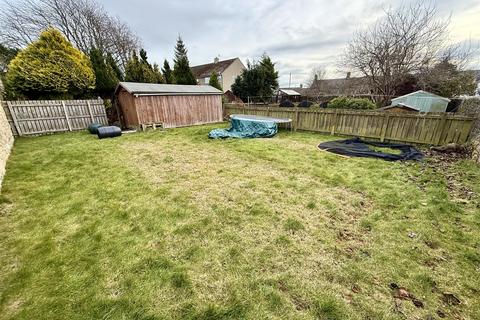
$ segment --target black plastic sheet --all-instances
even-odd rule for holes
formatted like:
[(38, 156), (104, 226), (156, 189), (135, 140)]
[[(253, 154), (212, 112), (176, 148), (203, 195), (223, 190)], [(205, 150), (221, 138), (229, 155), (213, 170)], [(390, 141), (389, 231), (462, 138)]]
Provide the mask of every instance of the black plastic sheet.
[[(351, 139), (330, 141), (319, 144), (320, 149), (337, 154), (352, 157), (364, 157), (379, 158), (387, 161), (410, 160), (421, 160), (424, 156), (424, 154), (411, 145), (404, 144), (369, 141), (365, 141), (357, 137)], [(382, 148), (389, 148), (399, 150), (401, 154), (388, 153), (372, 149), (370, 146)]]

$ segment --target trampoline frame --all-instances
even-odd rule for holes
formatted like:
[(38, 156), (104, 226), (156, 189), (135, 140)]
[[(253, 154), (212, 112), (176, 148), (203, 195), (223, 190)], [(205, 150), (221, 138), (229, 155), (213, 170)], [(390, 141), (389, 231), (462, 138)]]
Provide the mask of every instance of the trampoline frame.
[(255, 115), (241, 114), (233, 114), (229, 116), (230, 119), (234, 118), (248, 120), (253, 121), (257, 121), (261, 122), (265, 121), (274, 122), (278, 124), (287, 124), (291, 131), (293, 131), (293, 123), (292, 119), (286, 118), (276, 118), (272, 117)]

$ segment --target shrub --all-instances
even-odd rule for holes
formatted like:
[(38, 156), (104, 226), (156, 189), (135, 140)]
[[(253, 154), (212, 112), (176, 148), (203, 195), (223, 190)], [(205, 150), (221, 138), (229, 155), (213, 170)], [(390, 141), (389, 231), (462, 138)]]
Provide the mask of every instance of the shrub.
[(373, 102), (368, 99), (364, 98), (355, 98), (341, 97), (337, 97), (330, 101), (327, 106), (328, 108), (349, 109), (374, 109), (377, 107), (376, 106)]
[(311, 107), (313, 103), (313, 102), (306, 100), (304, 100), (300, 102), (298, 106), (298, 107), (307, 108)]
[(12, 95), (16, 97), (39, 98), (78, 97), (94, 87), (95, 81), (95, 76), (88, 58), (80, 51), (72, 46), (72, 44), (57, 30), (51, 28), (42, 32), (38, 40), (32, 43), (23, 50), (10, 62), (6, 78), (6, 87), (10, 90)]
[(287, 99), (283, 100), (282, 100), (279, 105), (281, 107), (294, 107), (294, 106), (293, 102)]

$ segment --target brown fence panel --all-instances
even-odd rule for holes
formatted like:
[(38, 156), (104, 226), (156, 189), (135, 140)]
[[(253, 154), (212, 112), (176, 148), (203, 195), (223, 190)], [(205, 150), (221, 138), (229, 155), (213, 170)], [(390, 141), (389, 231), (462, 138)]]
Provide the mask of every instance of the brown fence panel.
[(444, 113), (397, 113), (373, 111), (362, 111), (338, 109), (312, 109), (269, 107), (253, 107), (231, 104), (226, 104), (224, 112), (226, 117), (233, 114), (245, 114), (269, 116), (279, 118), (287, 118), (292, 119), (294, 130), (300, 130), (354, 136), (383, 140), (436, 145), (440, 145), (448, 143), (463, 143), (467, 142), (474, 123), (475, 118)]
[(84, 130), (89, 124), (94, 123), (108, 124), (104, 105), (102, 100), (98, 99), (94, 100), (42, 100), (20, 101), (6, 101), (2, 103), (13, 133), (17, 136), (30, 135), (35, 135), (58, 132)]

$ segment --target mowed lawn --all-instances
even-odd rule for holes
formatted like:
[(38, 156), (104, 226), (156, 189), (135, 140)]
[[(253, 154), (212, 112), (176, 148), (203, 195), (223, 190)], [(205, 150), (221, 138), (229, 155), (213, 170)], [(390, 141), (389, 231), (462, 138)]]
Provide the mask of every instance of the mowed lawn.
[[(478, 319), (480, 315), (480, 168), (469, 161), (456, 162), (437, 170), (431, 158), (423, 163), (391, 163), (373, 159), (345, 158), (317, 150), (318, 143), (336, 138), (320, 134), (283, 131), (272, 139), (213, 141), (206, 137), (213, 125), (125, 135), (119, 138), (102, 140), (83, 132), (17, 139), (9, 162), (0, 200), (0, 319), (437, 319), (443, 316), (449, 319)], [(415, 307), (410, 296), (400, 300), (398, 285), (419, 301)]]

